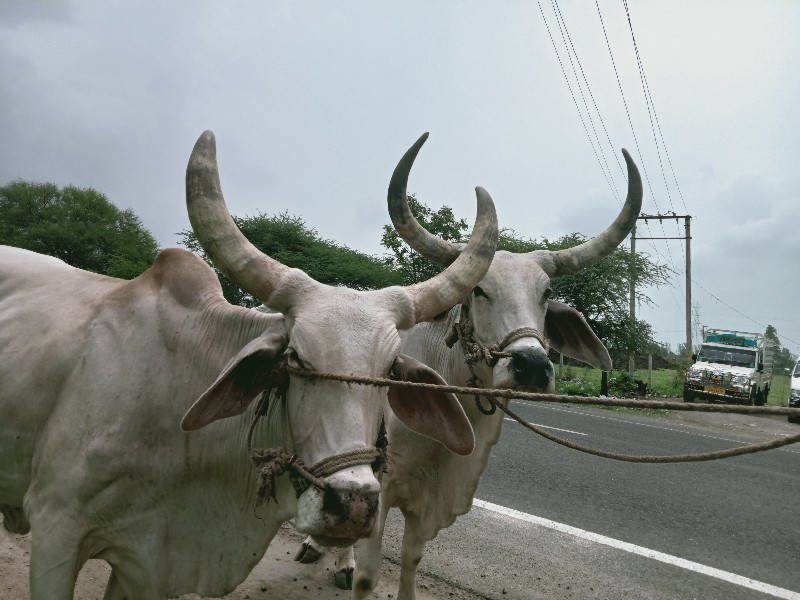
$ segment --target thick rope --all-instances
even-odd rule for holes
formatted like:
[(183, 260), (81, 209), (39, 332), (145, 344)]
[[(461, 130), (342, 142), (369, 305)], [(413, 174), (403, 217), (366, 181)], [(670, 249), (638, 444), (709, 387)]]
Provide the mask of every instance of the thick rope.
[[(385, 424), (382, 420), (375, 447), (368, 447), (352, 450), (331, 456), (308, 468), (298, 456), (287, 449), (288, 439), (284, 439), (284, 447), (259, 449), (254, 450), (251, 457), (256, 466), (260, 467), (257, 485), (257, 506), (272, 499), (277, 503), (276, 490), (276, 478), (288, 472), (297, 498), (311, 486), (324, 490), (329, 486), (324, 479), (340, 470), (359, 465), (370, 464), (375, 475), (380, 480), (388, 465), (388, 442), (386, 434)], [(284, 369), (278, 387), (266, 389), (259, 399), (248, 434), (248, 447), (251, 446), (253, 432), (260, 418), (268, 413), (271, 397), (283, 402), (289, 383), (289, 379)], [(284, 435), (288, 424), (284, 423)]]
[(555, 402), (587, 405), (622, 406), (634, 408), (657, 408), (688, 411), (773, 415), (797, 415), (797, 409), (785, 407), (709, 405), (660, 401), (646, 401), (627, 399), (589, 398), (582, 396), (554, 395), (503, 389), (490, 389), (400, 381), (383, 378), (352, 376), (304, 370), (287, 366), (288, 373), (306, 377), (376, 386), (392, 386), (486, 397), (493, 406), (498, 407), (515, 420), (532, 431), (554, 442), (589, 454), (621, 461), (652, 463), (692, 462), (715, 460), (772, 449), (800, 442), (800, 434), (764, 443), (747, 445), (726, 450), (704, 453), (666, 456), (628, 455), (594, 449), (554, 435), (526, 421), (495, 400), (497, 398)]
[(588, 454), (620, 461), (640, 463), (665, 463), (698, 462), (728, 458), (740, 455), (759, 452), (780, 447), (794, 443), (800, 442), (800, 434), (758, 444), (754, 444), (718, 451), (694, 454), (666, 455), (631, 455), (601, 450), (589, 447), (552, 434), (537, 426), (524, 420), (506, 406), (495, 402), (492, 398), (486, 398), (494, 405), (499, 408), (516, 421), (528, 429), (556, 443)]
[(488, 397), (514, 399), (538, 402), (551, 402), (573, 404), (615, 406), (650, 409), (654, 408), (683, 411), (731, 413), (765, 415), (779, 415), (786, 416), (799, 414), (797, 409), (786, 407), (754, 406), (737, 406), (717, 404), (703, 404), (650, 400), (643, 400), (616, 398), (607, 398), (527, 392), (510, 389), (490, 389), (474, 387), (446, 385), (349, 375), (304, 370), (294, 367), (286, 367), (287, 372), (299, 376), (381, 387), (390, 386), (469, 395), (480, 395)]

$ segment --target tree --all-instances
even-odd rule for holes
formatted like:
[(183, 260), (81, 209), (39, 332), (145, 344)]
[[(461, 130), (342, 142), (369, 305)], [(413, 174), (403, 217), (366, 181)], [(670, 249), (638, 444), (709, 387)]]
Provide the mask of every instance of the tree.
[[(261, 214), (251, 217), (232, 217), (244, 235), (256, 248), (285, 265), (302, 270), (319, 282), (335, 286), (340, 285), (362, 290), (375, 289), (402, 284), (402, 278), (387, 265), (382, 259), (364, 254), (320, 237), (316, 230), (309, 228), (301, 218), (285, 213), (274, 216)], [(232, 303), (250, 307), (257, 305), (261, 302), (240, 289), (217, 270), (205, 254), (193, 230), (180, 231), (182, 245), (199, 254), (214, 268), (220, 279), (225, 297)]]
[[(442, 266), (432, 262), (417, 253), (400, 237), (392, 226), (384, 224), (381, 244), (392, 253), (386, 260), (387, 266), (401, 275), (404, 283), (408, 285), (429, 279), (443, 270)], [(451, 207), (443, 206), (435, 212), (417, 200), (413, 194), (408, 194), (408, 200), (409, 208), (419, 223), (429, 231), (443, 239), (456, 243), (465, 242), (465, 235), (468, 230), (466, 219), (456, 220)]]
[(129, 279), (135, 277), (151, 266), (158, 249), (155, 239), (131, 210), (121, 210), (109, 201), (106, 196), (92, 189), (69, 186), (62, 188), (50, 183), (34, 183), (17, 180), (0, 188), (0, 239), (2, 243), (54, 256), (75, 267), (107, 275)]
[(777, 330), (773, 325), (768, 324), (765, 334), (765, 337), (768, 343), (772, 343), (774, 348), (773, 353), (773, 367), (775, 371), (786, 369), (791, 369), (794, 365), (797, 359), (788, 349), (782, 346)]

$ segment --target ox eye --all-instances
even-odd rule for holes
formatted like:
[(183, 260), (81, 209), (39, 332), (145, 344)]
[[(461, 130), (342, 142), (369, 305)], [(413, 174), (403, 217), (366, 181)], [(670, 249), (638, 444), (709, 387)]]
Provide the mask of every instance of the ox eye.
[(481, 297), (482, 297), (488, 300), (489, 298), (488, 296), (480, 286), (476, 286), (473, 290), (473, 294), (476, 298)]
[(286, 356), (288, 365), (295, 368), (302, 369), (307, 369), (307, 367), (303, 361), (299, 357), (296, 351), (292, 348), (288, 348), (286, 352)]
[(549, 299), (553, 296), (553, 292), (552, 288), (548, 287), (549, 288), (546, 288), (542, 296), (544, 301), (545, 301)]

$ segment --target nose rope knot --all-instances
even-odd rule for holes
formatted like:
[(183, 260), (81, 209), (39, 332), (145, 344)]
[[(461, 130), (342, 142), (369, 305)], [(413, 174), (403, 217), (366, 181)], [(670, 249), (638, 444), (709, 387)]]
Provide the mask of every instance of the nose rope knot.
[[(501, 358), (511, 358), (513, 353), (505, 352), (506, 348), (515, 341), (528, 337), (533, 337), (538, 341), (544, 350), (546, 355), (549, 351), (549, 341), (543, 334), (533, 327), (520, 327), (509, 332), (500, 342), (488, 346), (484, 346), (474, 338), (474, 327), (466, 309), (463, 307), (445, 340), (446, 345), (451, 348), (459, 340), (465, 361), (471, 375), (467, 383), (467, 387), (483, 387), (481, 379), (475, 371), (474, 365), (483, 360), (488, 366), (493, 368)], [(487, 416), (492, 415), (496, 412), (496, 405), (490, 401), (488, 409), (483, 407), (480, 395), (476, 395), (475, 400), (478, 410)]]

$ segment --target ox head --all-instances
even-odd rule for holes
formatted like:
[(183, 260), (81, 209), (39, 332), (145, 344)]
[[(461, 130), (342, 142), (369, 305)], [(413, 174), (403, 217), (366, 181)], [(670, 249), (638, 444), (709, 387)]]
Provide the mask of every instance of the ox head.
[[(605, 370), (611, 369), (611, 359), (606, 349), (588, 325), (582, 315), (569, 306), (551, 299), (550, 278), (578, 271), (605, 258), (621, 243), (632, 229), (641, 208), (642, 186), (638, 171), (627, 151), (622, 149), (628, 170), (628, 194), (623, 208), (612, 224), (602, 233), (578, 246), (560, 251), (536, 251), (525, 253), (496, 252), (491, 266), (482, 281), (462, 299), (462, 314), (467, 314), (473, 323), (475, 340), (487, 347), (502, 342), (509, 333), (517, 331), (522, 335), (503, 348), (510, 356), (502, 357), (487, 374), (488, 366), (477, 367), (485, 384), (497, 388), (509, 388), (552, 393), (554, 383), (553, 367), (548, 358), (545, 339), (559, 352)], [(388, 192), (389, 213), (399, 235), (415, 250), (429, 259), (443, 265), (450, 265), (463, 250), (463, 245), (451, 243), (431, 234), (420, 225), (409, 210), (406, 194), (408, 176), (415, 157), (427, 137), (425, 133), (408, 151), (395, 169)], [(544, 334), (542, 339), (535, 335), (524, 336), (525, 329), (533, 329)]]
[[(181, 424), (186, 431), (200, 428), (214, 420), (242, 413), (264, 386), (265, 374), (284, 346), (289, 365), (315, 371), (444, 383), (432, 369), (399, 353), (399, 332), (449, 309), (474, 287), (489, 267), (497, 238), (497, 222), (492, 200), (484, 190), (477, 188), (478, 212), (472, 240), (445, 271), (425, 282), (406, 287), (397, 286), (373, 291), (360, 291), (321, 284), (301, 270), (290, 268), (259, 251), (239, 232), (225, 204), (220, 187), (213, 133), (206, 131), (197, 141), (187, 169), (187, 205), (192, 226), (208, 256), (228, 277), (272, 309), (284, 314), (285, 338), (253, 341), (229, 364), (211, 388), (192, 406)], [(341, 453), (375, 446), (387, 396), (394, 413), (411, 429), (435, 439), (456, 453), (469, 454), (475, 444), (472, 428), (453, 394), (431, 393), (420, 395), (397, 389), (380, 388), (293, 376), (285, 400), (293, 452), (309, 467)], [(298, 498), (296, 527), (330, 544), (345, 544), (370, 534), (376, 514), (379, 484), (368, 464), (343, 469), (327, 477), (324, 491), (312, 486)], [(254, 365), (261, 365), (261, 374), (253, 373)]]

